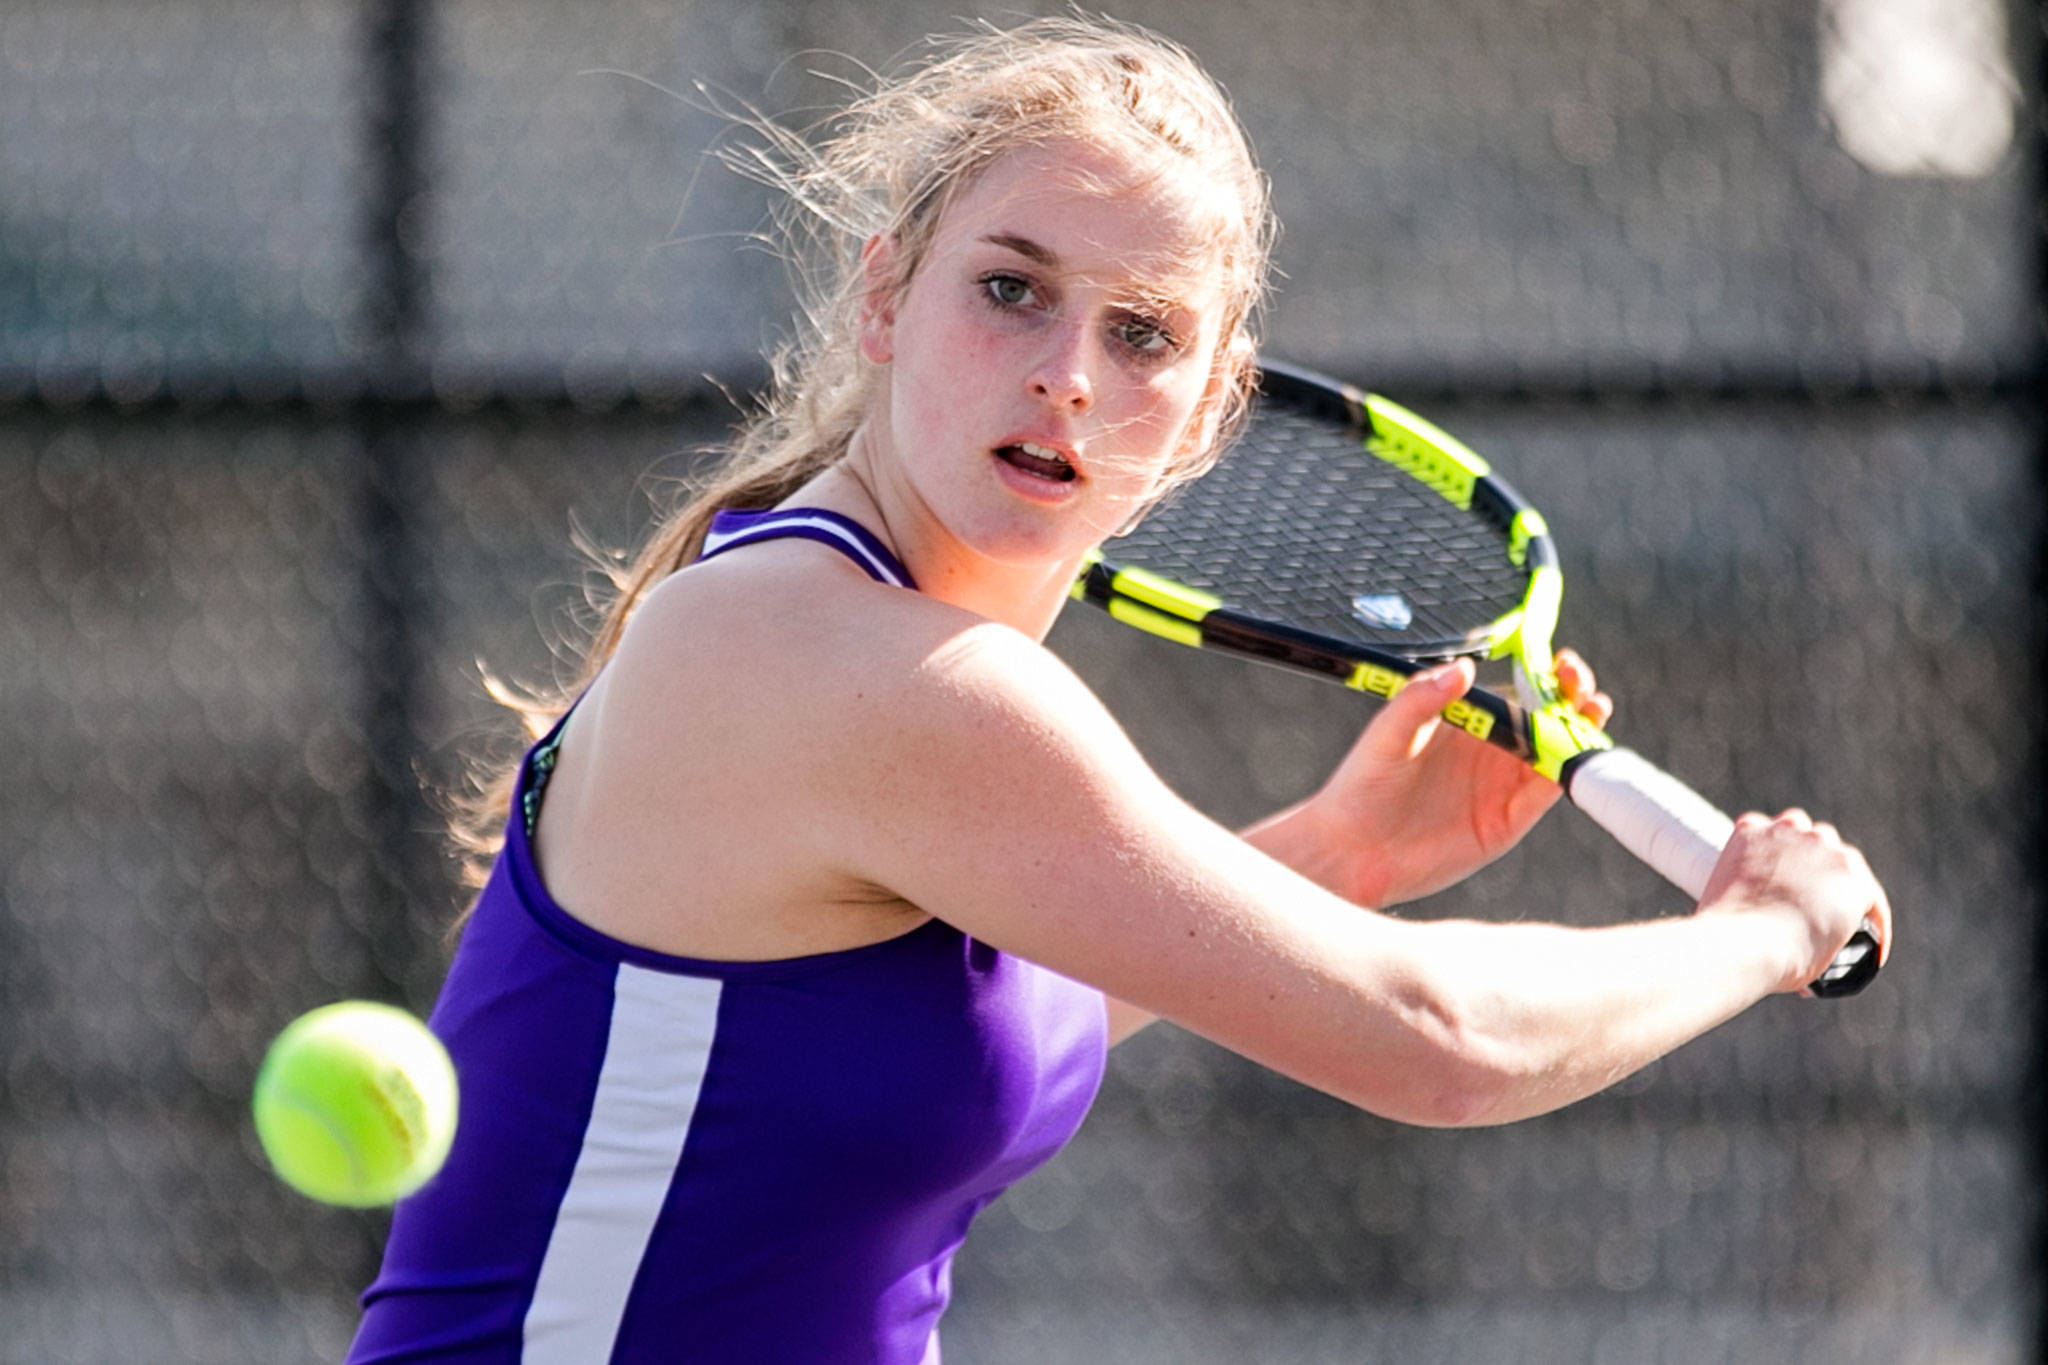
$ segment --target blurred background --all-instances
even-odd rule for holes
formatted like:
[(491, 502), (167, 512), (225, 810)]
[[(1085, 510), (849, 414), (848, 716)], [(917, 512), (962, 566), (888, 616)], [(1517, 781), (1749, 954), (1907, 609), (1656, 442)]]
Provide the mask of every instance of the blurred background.
[[(2018, 1361), (2048, 1358), (2041, 1326), (2043, 707), (2042, 12), (1999, 0), (1143, 0), (1116, 11), (1189, 44), (1231, 90), (1275, 183), (1286, 231), (1268, 348), (1410, 401), (1499, 460), (1557, 528), (1570, 587), (1562, 626), (1623, 704), (1617, 732), (1730, 807), (1810, 804), (1868, 850), (1900, 910), (1903, 952), (1867, 995), (1838, 1005), (1775, 999), (1596, 1100), (1503, 1131), (1417, 1132), (1360, 1115), (1164, 1026), (1115, 1053), (1096, 1113), (1068, 1152), (985, 1214), (957, 1268), (950, 1361)], [(479, 669), (544, 680), (586, 580), (571, 534), (631, 544), (658, 490), (725, 430), (790, 307), (781, 264), (754, 242), (767, 202), (710, 160), (734, 104), (800, 119), (962, 12), (960, 4), (604, 0), (8, 0), (0, 32), (0, 1362), (286, 1362), (340, 1357), (385, 1224), (301, 1202), (267, 1177), (244, 1114), (265, 1043), (294, 1014), (347, 994), (429, 1005), (459, 898), (431, 799), (508, 731), (482, 694)], [(1310, 791), (1369, 712), (1361, 699), (1075, 617), (1053, 635), (1179, 791), (1224, 820), (1243, 821)], [(1411, 913), (1591, 920), (1684, 907), (1566, 809), (1504, 863)]]

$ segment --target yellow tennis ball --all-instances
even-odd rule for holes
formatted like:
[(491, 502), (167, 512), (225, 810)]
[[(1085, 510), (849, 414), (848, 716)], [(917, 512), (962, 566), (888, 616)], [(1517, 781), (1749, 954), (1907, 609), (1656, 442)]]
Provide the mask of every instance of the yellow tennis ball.
[(420, 1187), (438, 1171), (448, 1154), (456, 1128), (458, 1105), (456, 1076), (445, 1048), (417, 1018), (398, 1008), (365, 1001), (344, 1001), (314, 1010), (291, 1023), (272, 1044), (256, 1079), (253, 1100), (254, 1121), (261, 1145), (278, 1175), (292, 1187), (317, 1201), (354, 1208), (388, 1204)]

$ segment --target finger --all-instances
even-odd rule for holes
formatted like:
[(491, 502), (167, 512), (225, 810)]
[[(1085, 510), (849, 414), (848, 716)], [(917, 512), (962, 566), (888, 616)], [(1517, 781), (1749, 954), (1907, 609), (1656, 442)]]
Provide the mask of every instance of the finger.
[(1855, 864), (1868, 880), (1873, 898), (1864, 921), (1873, 927), (1877, 939), (1880, 968), (1889, 960), (1892, 943), (1892, 911), (1887, 895), (1860, 849), (1849, 845), (1848, 850), (1853, 856)]
[(1471, 661), (1461, 659), (1415, 674), (1388, 703), (1367, 729), (1367, 743), (1377, 755), (1389, 758), (1414, 757), (1435, 734), (1443, 708), (1471, 689), (1476, 673)]
[(1470, 690), (1476, 678), (1476, 668), (1470, 659), (1459, 658), (1421, 671), (1412, 676), (1392, 700), (1394, 704), (1406, 703), (1418, 706), (1427, 704), (1425, 698), (1437, 697), (1439, 708)]
[(1577, 711), (1597, 727), (1604, 729), (1613, 715), (1614, 707), (1612, 700), (1606, 693), (1596, 692), (1576, 699)]
[(1591, 667), (1571, 649), (1560, 649), (1554, 657), (1554, 669), (1561, 695), (1570, 702), (1597, 691), (1597, 683)]
[(1810, 830), (1813, 826), (1812, 818), (1803, 808), (1794, 807), (1783, 810), (1777, 818), (1777, 822), (1802, 831)]

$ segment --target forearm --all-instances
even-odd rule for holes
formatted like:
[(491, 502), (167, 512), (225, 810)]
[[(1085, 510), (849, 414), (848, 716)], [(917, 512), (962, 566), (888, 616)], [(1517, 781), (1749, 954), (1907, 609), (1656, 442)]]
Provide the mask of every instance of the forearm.
[[(1446, 1093), (1429, 1101), (1449, 1125), (1502, 1123), (1546, 1112), (1598, 1092), (1744, 1010), (1777, 987), (1785, 970), (1784, 926), (1753, 915), (1695, 915), (1582, 929), (1539, 923), (1409, 922), (1397, 935), (1414, 940), (1418, 989), (1442, 1024), (1416, 1040), (1424, 1051), (1411, 1064), (1448, 1079)], [(1356, 851), (1331, 838), (1312, 799), (1278, 812), (1241, 832), (1246, 842), (1338, 895), (1353, 899)], [(1379, 932), (1368, 935), (1376, 952), (1385, 945)]]
[(1552, 1110), (1592, 1095), (1748, 1008), (1782, 984), (1792, 951), (1781, 926), (1752, 915), (1694, 915), (1586, 929), (1539, 924), (1424, 923), (1410, 926), (1425, 940), (1425, 960), (1440, 964), (1428, 986), (1441, 1002), (1443, 1056), (1436, 1064), (1443, 1079), (1442, 1116), (1452, 1126), (1504, 1123)]

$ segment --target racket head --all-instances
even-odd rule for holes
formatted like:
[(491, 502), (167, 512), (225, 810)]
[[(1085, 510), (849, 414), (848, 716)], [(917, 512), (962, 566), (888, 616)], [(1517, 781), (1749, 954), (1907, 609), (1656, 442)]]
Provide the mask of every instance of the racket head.
[(1515, 656), (1546, 677), (1557, 593), (1556, 554), (1541, 516), (1474, 451), (1392, 402), (1303, 369), (1267, 362), (1247, 423), (1212, 471), (1178, 491), (1128, 534), (1106, 542), (1077, 596), (1136, 600), (1192, 622), (1214, 612), (1276, 631), (1338, 658), (1419, 665), (1459, 657)]

